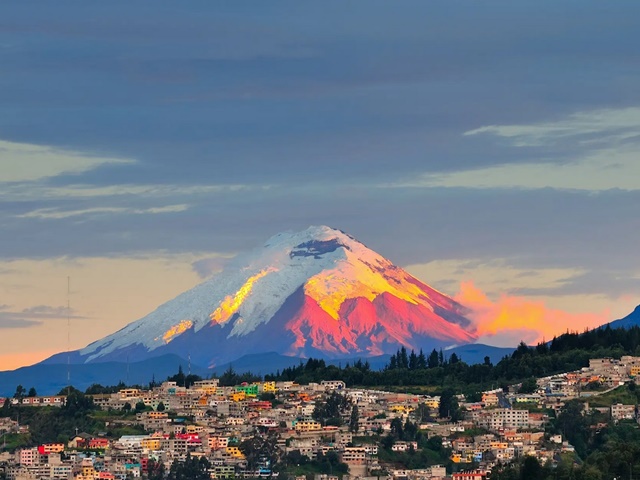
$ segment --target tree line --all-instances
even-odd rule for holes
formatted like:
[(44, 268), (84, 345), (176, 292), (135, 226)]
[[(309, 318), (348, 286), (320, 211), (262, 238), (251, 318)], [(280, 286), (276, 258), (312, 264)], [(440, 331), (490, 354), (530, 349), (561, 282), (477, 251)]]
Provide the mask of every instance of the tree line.
[(588, 365), (589, 359), (608, 357), (619, 358), (623, 355), (640, 355), (640, 327), (635, 326), (627, 329), (613, 329), (608, 326), (581, 333), (566, 333), (548, 342), (544, 341), (533, 347), (522, 343), (511, 354), (503, 357), (495, 366), (487, 356), (482, 364), (468, 364), (455, 353), (447, 357), (442, 351), (432, 350), (428, 355), (421, 351), (408, 351), (403, 346), (393, 355), (382, 370), (373, 370), (367, 361), (360, 360), (342, 365), (332, 365), (321, 359), (310, 359), (295, 366), (289, 367), (270, 375), (265, 376), (265, 380), (286, 381), (295, 381), (302, 384), (327, 380), (342, 380), (349, 386), (431, 386), (438, 392), (448, 386), (462, 393), (472, 394), (493, 387), (498, 388), (525, 381), (525, 389), (530, 389), (531, 378), (538, 378), (562, 372), (577, 370)]

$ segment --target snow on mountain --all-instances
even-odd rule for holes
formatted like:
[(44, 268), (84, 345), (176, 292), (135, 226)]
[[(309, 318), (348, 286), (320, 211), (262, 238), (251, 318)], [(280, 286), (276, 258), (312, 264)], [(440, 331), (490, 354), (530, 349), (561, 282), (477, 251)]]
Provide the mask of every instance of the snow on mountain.
[(375, 355), (393, 351), (401, 345), (417, 348), (424, 344), (456, 344), (472, 342), (476, 337), (465, 329), (471, 325), (464, 315), (467, 310), (450, 298), (421, 282), (345, 233), (325, 226), (315, 226), (298, 233), (281, 233), (269, 239), (263, 247), (237, 257), (219, 274), (161, 306), (155, 311), (115, 333), (89, 345), (79, 353), (86, 362), (105, 361), (126, 353), (138, 359), (166, 353), (193, 354), (210, 366), (261, 350), (304, 356), (312, 354), (335, 356), (356, 354)]

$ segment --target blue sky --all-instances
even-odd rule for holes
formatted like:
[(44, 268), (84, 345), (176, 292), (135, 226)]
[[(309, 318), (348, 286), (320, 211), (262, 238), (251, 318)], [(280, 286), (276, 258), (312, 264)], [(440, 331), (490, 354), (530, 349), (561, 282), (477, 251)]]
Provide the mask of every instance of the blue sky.
[[(571, 310), (611, 308), (616, 313), (639, 301), (640, 159), (640, 42), (638, 2), (552, 1), (444, 1), (426, 2), (162, 2), (4, 2), (0, 7), (0, 280), (5, 286), (0, 303), (0, 330), (34, 332), (33, 318), (21, 314), (37, 306), (60, 307), (56, 298), (39, 298), (28, 274), (16, 281), (15, 262), (39, 262), (30, 275), (47, 268), (64, 276), (64, 264), (92, 259), (189, 258), (196, 264), (194, 283), (207, 265), (257, 245), (276, 232), (323, 223), (346, 230), (382, 254), (453, 295), (460, 281), (473, 279), (492, 295), (523, 293)], [(135, 319), (123, 310), (113, 326)], [(503, 284), (489, 279), (497, 271), (507, 272)]]

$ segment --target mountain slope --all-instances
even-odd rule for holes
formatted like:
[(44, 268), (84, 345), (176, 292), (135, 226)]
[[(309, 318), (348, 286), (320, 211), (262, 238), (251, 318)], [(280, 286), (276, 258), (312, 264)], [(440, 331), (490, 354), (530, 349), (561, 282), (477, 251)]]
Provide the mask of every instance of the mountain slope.
[(634, 326), (640, 326), (640, 304), (630, 314), (623, 318), (618, 320), (613, 321), (608, 324), (612, 328), (628, 328)]
[(394, 352), (400, 344), (415, 349), (471, 343), (476, 339), (465, 308), (450, 298), (416, 279), (344, 232), (321, 226), (294, 233), (281, 233), (268, 240), (263, 247), (237, 257), (224, 271), (163, 305), (152, 313), (78, 352), (79, 359), (84, 362), (99, 362), (122, 359), (125, 354), (132, 362), (169, 353), (193, 358), (195, 363), (212, 366), (231, 361), (243, 355), (272, 351), (287, 355), (338, 358), (359, 355), (373, 356)]

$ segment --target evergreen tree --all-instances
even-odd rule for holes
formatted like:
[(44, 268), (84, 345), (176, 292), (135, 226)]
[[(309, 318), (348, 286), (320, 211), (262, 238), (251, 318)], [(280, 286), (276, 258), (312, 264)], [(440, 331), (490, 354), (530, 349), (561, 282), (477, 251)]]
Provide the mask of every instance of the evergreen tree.
[(417, 362), (418, 364), (417, 369), (422, 369), (427, 368), (427, 360), (425, 355), (422, 349), (420, 349)]
[(429, 355), (427, 364), (428, 368), (435, 368), (439, 366), (440, 365), (438, 352), (434, 349), (433, 350), (430, 355)]
[(400, 363), (399, 367), (405, 369), (409, 368), (409, 364), (407, 351), (405, 347), (403, 346), (402, 346), (399, 353), (399, 363)]
[(417, 369), (418, 365), (418, 358), (413, 349), (412, 349), (410, 354), (409, 357), (409, 364), (408, 366), (410, 370), (414, 370)]
[(352, 433), (357, 433), (359, 429), (359, 415), (358, 406), (354, 404), (352, 408), (351, 413), (349, 425), (349, 431)]

